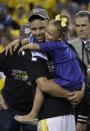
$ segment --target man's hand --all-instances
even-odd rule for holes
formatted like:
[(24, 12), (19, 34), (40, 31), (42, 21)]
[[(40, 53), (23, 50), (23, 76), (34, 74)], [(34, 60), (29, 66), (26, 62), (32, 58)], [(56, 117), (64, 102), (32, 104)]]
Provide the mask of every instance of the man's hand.
[(86, 124), (78, 122), (76, 124), (76, 131), (86, 131)]
[(1, 93), (0, 94), (0, 110), (4, 109), (8, 109), (7, 105), (6, 105), (3, 97)]
[(19, 54), (26, 49), (30, 49), (28, 50), (32, 49), (30, 47), (32, 46), (29, 44), (27, 44), (23, 46), (19, 49), (18, 54)]
[(29, 44), (29, 39), (27, 38), (23, 39), (21, 42), (22, 46), (26, 45), (24, 44)]
[(82, 90), (78, 91), (73, 91), (74, 95), (72, 96), (68, 96), (67, 100), (68, 99), (73, 105), (75, 105), (79, 104), (82, 98), (84, 97), (85, 93), (85, 84), (83, 84)]
[(18, 48), (18, 47), (20, 43), (20, 40), (18, 39), (12, 42), (8, 45), (7, 45), (5, 49), (5, 53), (6, 57), (9, 51), (12, 56), (13, 52), (14, 51)]
[(68, 97), (68, 99), (73, 105), (75, 105), (79, 104), (81, 100), (83, 97), (82, 91), (75, 91), (73, 92), (74, 94), (75, 95)]
[[(23, 50), (24, 52), (24, 49), (28, 49), (30, 45), (29, 42), (28, 38), (26, 38), (21, 41), (22, 48), (21, 46), (18, 52), (19, 55)], [(16, 46), (17, 46), (17, 45), (16, 44)], [(14, 48), (15, 50), (15, 47)]]

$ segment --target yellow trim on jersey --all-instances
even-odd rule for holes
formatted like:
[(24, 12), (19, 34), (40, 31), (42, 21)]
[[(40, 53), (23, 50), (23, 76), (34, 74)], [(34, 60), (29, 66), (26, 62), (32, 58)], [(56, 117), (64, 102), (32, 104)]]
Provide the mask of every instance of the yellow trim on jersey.
[(4, 88), (5, 80), (5, 78), (1, 78), (3, 79), (0, 79), (0, 91)]
[(48, 128), (47, 119), (43, 119), (45, 120), (41, 120), (39, 123), (39, 125), (40, 131), (49, 131)]

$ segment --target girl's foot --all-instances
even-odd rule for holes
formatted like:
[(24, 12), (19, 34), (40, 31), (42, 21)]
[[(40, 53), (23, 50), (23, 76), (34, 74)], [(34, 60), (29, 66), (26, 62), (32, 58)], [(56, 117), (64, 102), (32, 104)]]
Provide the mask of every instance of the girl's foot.
[(26, 124), (30, 124), (34, 126), (36, 126), (38, 122), (38, 119), (36, 118), (34, 118), (29, 115), (25, 115), (21, 116), (22, 115), (16, 115), (15, 118), (15, 120), (21, 123)]

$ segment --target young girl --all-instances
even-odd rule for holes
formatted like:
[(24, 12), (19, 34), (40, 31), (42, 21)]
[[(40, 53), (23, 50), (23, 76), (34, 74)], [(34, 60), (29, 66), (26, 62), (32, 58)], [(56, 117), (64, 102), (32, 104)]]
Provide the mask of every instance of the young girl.
[[(48, 25), (47, 25), (45, 34), (46, 42), (44, 43), (36, 43), (32, 44), (32, 43), (26, 45), (20, 48), (19, 53), (23, 51), (24, 49), (37, 50), (42, 51), (40, 52), (45, 53), (50, 52), (53, 57), (53, 59), (55, 67), (55, 79), (53, 79), (53, 81), (61, 86), (66, 89), (70, 91), (75, 91), (80, 90), (84, 81), (84, 76), (81, 70), (78, 62), (74, 53), (71, 48), (70, 48), (66, 39), (66, 35), (68, 28), (68, 21), (67, 17), (62, 17), (58, 15), (55, 20), (51, 20)], [(42, 91), (38, 88), (37, 87), (36, 93), (32, 110), (28, 115), (24, 116), (17, 116), (14, 118), (18, 121), (25, 123), (31, 123), (35, 124), (36, 121), (37, 123), (37, 119), (38, 113), (40, 109), (44, 99)], [(41, 93), (41, 95), (38, 95), (38, 91), (42, 92)], [(24, 119), (25, 117), (25, 121)]]

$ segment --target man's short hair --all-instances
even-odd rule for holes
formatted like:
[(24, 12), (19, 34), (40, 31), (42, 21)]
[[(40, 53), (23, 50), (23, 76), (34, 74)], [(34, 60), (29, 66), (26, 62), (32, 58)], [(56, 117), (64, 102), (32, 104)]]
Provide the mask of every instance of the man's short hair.
[(44, 20), (45, 19), (46, 20), (47, 19), (48, 21), (49, 17), (48, 14), (46, 10), (42, 8), (36, 8), (32, 10), (29, 17), (28, 21), (31, 21), (38, 18)]
[(90, 23), (90, 12), (83, 10), (85, 11), (80, 11), (75, 14), (75, 18), (82, 17), (87, 17)]

